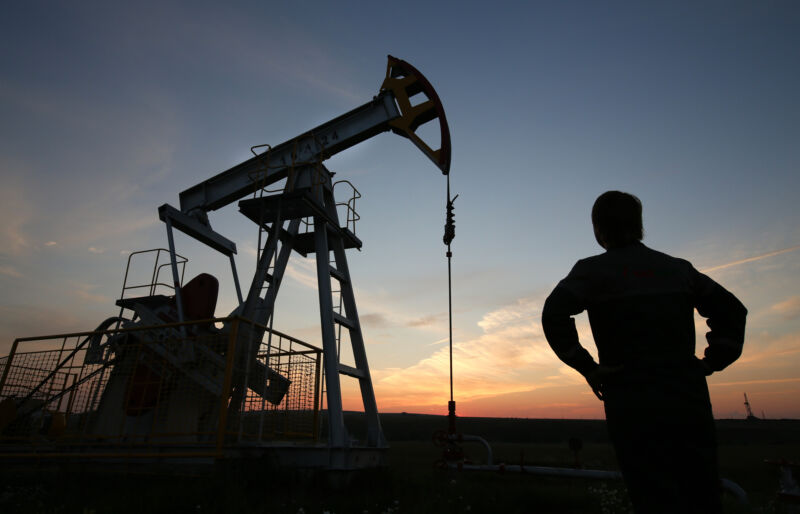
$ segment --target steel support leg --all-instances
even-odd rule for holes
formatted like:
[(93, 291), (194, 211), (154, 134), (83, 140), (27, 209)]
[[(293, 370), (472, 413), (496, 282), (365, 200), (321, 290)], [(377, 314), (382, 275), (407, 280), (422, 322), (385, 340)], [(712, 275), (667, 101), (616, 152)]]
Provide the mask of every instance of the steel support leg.
[(341, 390), (333, 313), (332, 295), (330, 281), (330, 267), (326, 220), (320, 216), (314, 216), (314, 226), (320, 314), (327, 399), (329, 432), (329, 447), (346, 447), (349, 443), (343, 417)]

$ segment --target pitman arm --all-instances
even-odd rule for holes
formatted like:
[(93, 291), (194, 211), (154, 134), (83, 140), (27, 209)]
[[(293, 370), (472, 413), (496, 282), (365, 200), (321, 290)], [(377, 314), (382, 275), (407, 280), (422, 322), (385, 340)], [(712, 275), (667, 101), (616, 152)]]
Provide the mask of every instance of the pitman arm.
[[(377, 134), (390, 130), (411, 139), (445, 174), (449, 173), (450, 159), (450, 136), (445, 114), (437, 94), (425, 77), (405, 61), (389, 56), (386, 78), (379, 94), (373, 100), (315, 128), (293, 139), (276, 146), (180, 193), (181, 212), (188, 214), (198, 210), (205, 212), (218, 209), (252, 193), (256, 180), (261, 188), (285, 178), (293, 165), (318, 163)], [(418, 137), (415, 132), (419, 125), (439, 117), (441, 133), (441, 149), (433, 150)], [(409, 98), (420, 92), (427, 96), (427, 101), (415, 106), (410, 105)]]

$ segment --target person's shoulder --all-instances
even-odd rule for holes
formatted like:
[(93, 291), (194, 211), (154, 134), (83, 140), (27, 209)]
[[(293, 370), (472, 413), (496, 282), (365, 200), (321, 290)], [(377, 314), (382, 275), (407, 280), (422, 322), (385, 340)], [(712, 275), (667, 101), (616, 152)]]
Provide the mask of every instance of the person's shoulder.
[(651, 248), (641, 243), (638, 246), (644, 251), (658, 258), (669, 260), (676, 262), (689, 263), (689, 261), (685, 259), (672, 255), (662, 251)]
[(668, 254), (664, 252), (650, 248), (642, 244), (640, 244), (642, 251), (646, 252), (652, 259), (660, 261), (665, 264), (673, 266), (689, 272), (694, 271), (695, 269), (692, 263), (686, 259)]
[(586, 257), (578, 260), (575, 265), (573, 269), (590, 269), (597, 266), (602, 264), (607, 258), (607, 252), (602, 253)]

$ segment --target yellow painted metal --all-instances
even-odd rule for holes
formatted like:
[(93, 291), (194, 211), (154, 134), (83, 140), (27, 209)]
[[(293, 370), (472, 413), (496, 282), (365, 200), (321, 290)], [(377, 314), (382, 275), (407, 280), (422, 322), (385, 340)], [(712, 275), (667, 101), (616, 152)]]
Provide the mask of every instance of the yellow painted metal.
[[(409, 139), (439, 167), (443, 174), (449, 175), (451, 156), (451, 149), (449, 129), (444, 110), (438, 95), (426, 78), (415, 68), (407, 62), (392, 56), (388, 56), (386, 77), (381, 87), (381, 91), (391, 91), (402, 115), (390, 121), (389, 125), (392, 131)], [(419, 126), (438, 118), (440, 133), (440, 149), (434, 150), (418, 136), (416, 132)], [(418, 94), (423, 94), (427, 100), (413, 106), (410, 100)]]
[[(0, 401), (0, 433), (16, 418), (17, 410), (15, 402), (11, 398)], [(2, 395), (11, 365), (18, 347), (19, 339), (18, 339), (13, 342), (11, 351), (7, 357), (6, 362), (0, 382), (0, 395)]]
[(321, 400), (321, 354), (317, 352), (315, 367), (314, 401), (314, 417), (313, 421), (314, 439), (315, 443), (319, 441), (320, 431), (320, 426), (319, 413), (321, 406), (320, 404)]
[(8, 375), (10, 367), (16, 353), (20, 339), (16, 339), (13, 343), (11, 350), (8, 356), (7, 355), (6, 365), (3, 372), (2, 378), (0, 378), (0, 395), (2, 395)]
[(389, 122), (390, 126), (407, 137), (435, 162), (439, 162), (441, 149), (435, 151), (416, 134), (416, 129), (424, 123), (436, 118), (435, 104), (429, 100), (412, 107), (408, 92), (417, 84), (418, 80), (414, 75), (398, 78), (387, 76), (380, 89), (392, 91), (401, 111), (401, 116)]
[(227, 420), (228, 403), (232, 385), (232, 379), (234, 359), (240, 321), (237, 317), (232, 323), (228, 343), (225, 374), (219, 409), (219, 416), (216, 451), (218, 456), (221, 458), (223, 454), (223, 449), (225, 437), (225, 431)]

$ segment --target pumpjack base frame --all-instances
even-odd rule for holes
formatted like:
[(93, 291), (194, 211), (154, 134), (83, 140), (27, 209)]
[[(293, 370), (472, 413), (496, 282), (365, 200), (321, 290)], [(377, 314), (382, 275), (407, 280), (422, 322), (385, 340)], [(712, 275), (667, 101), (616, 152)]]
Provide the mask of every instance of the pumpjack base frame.
[(224, 448), (221, 454), (205, 446), (189, 447), (185, 445), (173, 447), (160, 447), (158, 452), (137, 450), (129, 448), (107, 448), (102, 452), (90, 451), (78, 446), (67, 448), (42, 446), (38, 452), (31, 453), (29, 446), (20, 446), (16, 452), (12, 447), (6, 446), (2, 460), (4, 469), (20, 470), (28, 466), (38, 468), (51, 467), (57, 470), (66, 467), (78, 466), (87, 470), (127, 469), (145, 467), (151, 472), (172, 470), (181, 474), (190, 469), (194, 471), (211, 471), (221, 465), (267, 464), (267, 470), (274, 471), (287, 468), (320, 471), (342, 471), (346, 472), (368, 470), (387, 466), (387, 447), (380, 448), (357, 446), (346, 448), (333, 448), (321, 443), (311, 445), (299, 443), (285, 442), (281, 443), (244, 445)]

